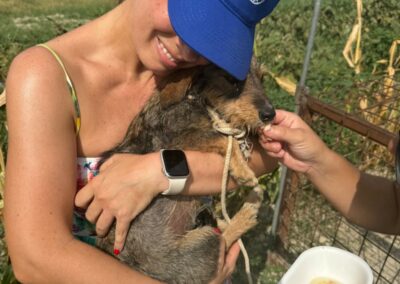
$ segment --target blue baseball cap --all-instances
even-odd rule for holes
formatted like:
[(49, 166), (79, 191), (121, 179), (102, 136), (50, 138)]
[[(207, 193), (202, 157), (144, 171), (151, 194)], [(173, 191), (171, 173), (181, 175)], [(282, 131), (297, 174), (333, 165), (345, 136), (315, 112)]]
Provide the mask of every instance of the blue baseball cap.
[(240, 80), (244, 80), (249, 70), (252, 56), (255, 31), (256, 24), (263, 18), (270, 14), (280, 0), (168, 0), (168, 11), (171, 23), (176, 33), (182, 40), (186, 44), (196, 52)]

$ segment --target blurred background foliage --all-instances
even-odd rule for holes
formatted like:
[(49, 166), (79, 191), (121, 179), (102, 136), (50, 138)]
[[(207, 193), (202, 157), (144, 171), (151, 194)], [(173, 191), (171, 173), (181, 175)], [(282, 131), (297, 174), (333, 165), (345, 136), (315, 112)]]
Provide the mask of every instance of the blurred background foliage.
[[(369, 78), (378, 60), (388, 59), (390, 47), (393, 41), (400, 38), (400, 23), (397, 19), (399, 15), (400, 3), (396, 0), (387, 0), (383, 1), (369, 0), (363, 0), (363, 22), (361, 47), (363, 55), (361, 61), (361, 73), (356, 75), (353, 69), (348, 66), (342, 54), (344, 48), (357, 17), (356, 1), (341, 0), (322, 1), (320, 16), (317, 29), (308, 77), (306, 84), (312, 93), (323, 92), (332, 87), (348, 89), (353, 86), (354, 81)], [(300, 78), (311, 22), (313, 10), (313, 1), (298, 0), (300, 1), (282, 0), (276, 10), (259, 25), (255, 44), (258, 55), (269, 70), (276, 75), (285, 77), (296, 83)], [(268, 94), (278, 107), (294, 108), (294, 101), (292, 97), (288, 97), (286, 92), (277, 87), (276, 82), (271, 77), (267, 77), (266, 88)], [(345, 91), (337, 94), (334, 100), (346, 95)]]
[[(343, 57), (342, 52), (357, 18), (356, 1), (342, 0), (324, 0), (322, 4), (307, 83), (311, 93), (317, 96), (327, 92), (332, 94), (332, 90), (337, 90), (332, 97), (324, 98), (333, 101), (344, 100), (348, 92), (355, 88), (354, 82), (368, 80), (376, 66), (378, 72), (384, 72), (386, 68), (385, 61), (377, 62), (388, 59), (390, 47), (393, 41), (400, 38), (400, 24), (399, 17), (400, 5), (398, 0), (364, 0), (362, 13), (361, 46), (362, 53), (360, 74), (356, 74), (348, 65)], [(313, 0), (281, 0), (275, 11), (258, 25), (255, 44), (256, 54), (268, 72), (264, 82), (267, 95), (271, 98), (276, 107), (294, 111), (294, 98), (287, 90), (292, 89), (300, 78), (313, 11)], [(27, 47), (40, 43), (80, 25), (106, 12), (116, 4), (117, 0), (71, 0), (67, 1), (47, 0), (0, 0), (0, 94), (3, 88), (9, 66), (13, 57)], [(276, 283), (284, 272), (279, 268), (265, 266), (265, 260), (270, 238), (268, 227), (270, 209), (266, 205), (263, 221), (264, 225), (250, 233), (247, 238), (251, 244), (248, 249), (252, 258), (253, 272), (258, 278), (258, 283)], [(7, 256), (3, 227), (0, 221), (0, 283), (14, 283)], [(0, 146), (5, 154), (7, 135), (4, 105), (0, 109)], [(266, 186), (273, 200), (278, 182), (276, 175), (268, 175), (266, 179)], [(4, 169), (0, 169), (0, 200), (2, 201)], [(235, 277), (237, 283), (246, 283), (242, 274), (236, 272)], [(283, 84), (287, 84), (290, 88), (282, 88)], [(0, 202), (0, 219), (2, 206)]]

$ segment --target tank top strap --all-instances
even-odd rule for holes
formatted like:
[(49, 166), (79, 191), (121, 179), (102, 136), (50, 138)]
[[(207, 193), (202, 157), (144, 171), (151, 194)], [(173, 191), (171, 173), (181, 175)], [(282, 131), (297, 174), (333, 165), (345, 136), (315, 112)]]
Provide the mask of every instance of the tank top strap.
[(81, 125), (81, 121), (80, 110), (78, 101), (75, 89), (68, 73), (63, 62), (58, 54), (50, 47), (46, 44), (38, 44), (37, 46), (43, 47), (44, 48), (48, 50), (54, 57), (57, 61), (61, 67), (65, 75), (65, 77), (70, 94), (74, 105), (75, 113), (76, 117), (75, 120), (75, 124), (76, 134), (78, 136)]

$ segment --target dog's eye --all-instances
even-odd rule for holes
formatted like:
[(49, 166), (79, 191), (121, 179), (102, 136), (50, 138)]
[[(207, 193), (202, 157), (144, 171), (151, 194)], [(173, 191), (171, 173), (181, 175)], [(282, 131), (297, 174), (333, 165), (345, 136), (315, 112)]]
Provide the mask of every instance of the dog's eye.
[(244, 85), (242, 82), (238, 81), (237, 81), (233, 83), (229, 95), (230, 98), (235, 98), (239, 97), (242, 92)]
[(234, 85), (234, 91), (237, 96), (239, 96), (243, 89), (244, 85), (242, 82), (236, 82)]

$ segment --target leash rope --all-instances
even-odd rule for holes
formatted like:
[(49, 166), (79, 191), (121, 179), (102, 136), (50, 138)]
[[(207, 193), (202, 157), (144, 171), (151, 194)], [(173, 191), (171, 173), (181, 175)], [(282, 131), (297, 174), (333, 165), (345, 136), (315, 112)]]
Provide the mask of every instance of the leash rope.
[(241, 150), (247, 162), (251, 154), (253, 148), (253, 144), (247, 139), (247, 131), (238, 129), (236, 128), (232, 128), (227, 122), (220, 118), (219, 114), (214, 110), (208, 107), (207, 106), (207, 110), (213, 122), (213, 128), (217, 130), (219, 132), (227, 136), (231, 136), (237, 140), (239, 144)]
[[(226, 196), (227, 184), (229, 176), (229, 167), (231, 159), (232, 154), (233, 142), (233, 138), (238, 139), (240, 147), (247, 161), (250, 156), (252, 148), (252, 144), (247, 142), (246, 135), (246, 131), (238, 129), (231, 128), (228, 123), (220, 118), (217, 112), (212, 109), (207, 107), (208, 112), (213, 122), (213, 127), (219, 132), (227, 136), (228, 140), (224, 164), (222, 181), (221, 186), (221, 208), (222, 214), (225, 220), (228, 224), (231, 222), (231, 218), (230, 218), (226, 208)], [(250, 260), (246, 249), (242, 240), (240, 238), (238, 241), (245, 263), (245, 270), (248, 280), (249, 284), (253, 283), (251, 275)], [(242, 144), (244, 145), (242, 149)]]

